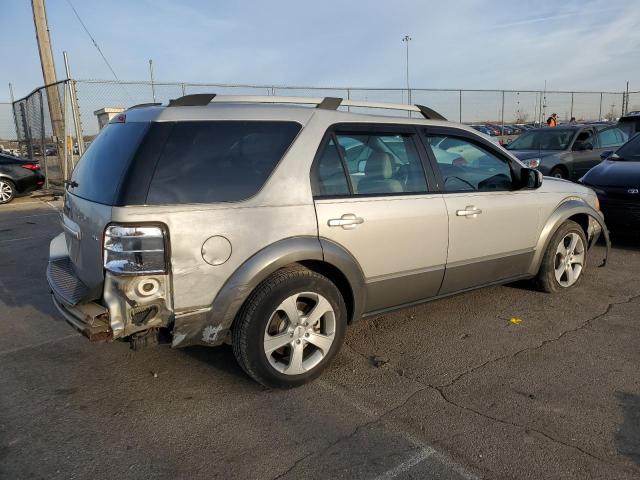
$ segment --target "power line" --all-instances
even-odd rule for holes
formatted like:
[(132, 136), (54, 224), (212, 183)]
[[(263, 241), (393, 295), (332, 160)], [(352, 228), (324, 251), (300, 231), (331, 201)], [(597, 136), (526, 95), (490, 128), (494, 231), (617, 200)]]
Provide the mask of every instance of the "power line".
[(89, 31), (87, 27), (79, 15), (77, 11), (73, 5), (70, 0), (67, 0), (67, 2), (73, 11), (78, 20), (89, 37), (97, 50), (106, 64), (113, 75), (115, 79), (119, 81), (119, 79), (117, 75), (96, 41)]

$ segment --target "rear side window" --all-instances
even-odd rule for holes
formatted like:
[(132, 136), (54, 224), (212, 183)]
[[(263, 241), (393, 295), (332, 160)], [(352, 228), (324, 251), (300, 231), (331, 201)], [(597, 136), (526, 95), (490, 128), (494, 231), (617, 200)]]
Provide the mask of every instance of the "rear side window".
[(165, 144), (152, 179), (147, 198), (147, 204), (166, 204), (227, 202), (243, 200), (257, 193), (264, 184), (302, 127), (293, 122), (237, 121), (208, 121), (204, 122), (183, 122), (175, 124)]
[(75, 168), (68, 188), (71, 193), (87, 200), (108, 205), (112, 205), (118, 192), (119, 186), (132, 158), (136, 151), (149, 126), (148, 123), (131, 122), (108, 124), (90, 145)]
[(624, 131), (617, 127), (610, 127), (602, 130), (597, 134), (599, 142), (599, 146), (602, 148), (611, 147), (616, 147), (621, 145), (625, 143), (628, 139), (628, 134)]

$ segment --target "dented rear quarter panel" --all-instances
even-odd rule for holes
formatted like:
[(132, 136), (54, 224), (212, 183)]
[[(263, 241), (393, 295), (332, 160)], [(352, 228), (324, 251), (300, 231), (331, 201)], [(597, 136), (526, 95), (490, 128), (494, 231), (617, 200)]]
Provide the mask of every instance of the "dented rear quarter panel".
[[(318, 230), (309, 177), (311, 164), (325, 129), (320, 123), (312, 123), (303, 128), (266, 183), (256, 195), (244, 201), (228, 203), (113, 207), (112, 218), (113, 223), (160, 222), (167, 226), (169, 238), (172, 302), (178, 323), (181, 315), (194, 313), (195, 317), (189, 320), (200, 324), (201, 337), (198, 343), (219, 344), (223, 337), (220, 326), (211, 317), (211, 308), (218, 293), (238, 268), (258, 252), (281, 240), (294, 237), (317, 237)], [(219, 265), (211, 265), (204, 260), (202, 253), (203, 244), (212, 236), (221, 236), (227, 239), (231, 245), (231, 254), (227, 261)]]

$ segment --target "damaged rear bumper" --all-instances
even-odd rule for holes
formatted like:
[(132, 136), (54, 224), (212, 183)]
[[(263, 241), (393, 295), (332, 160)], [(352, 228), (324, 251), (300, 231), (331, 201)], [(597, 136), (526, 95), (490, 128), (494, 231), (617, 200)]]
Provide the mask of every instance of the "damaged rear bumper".
[(52, 298), (54, 304), (67, 323), (83, 335), (93, 342), (98, 342), (109, 341), (113, 339), (113, 332), (110, 326), (108, 309), (96, 303), (92, 302), (75, 306), (67, 304), (59, 298), (53, 293)]
[(123, 276), (106, 273), (98, 292), (87, 287), (75, 273), (72, 262), (67, 253), (62, 234), (51, 242), (50, 256), (46, 276), (52, 295), (54, 304), (65, 320), (75, 329), (92, 341), (108, 341), (125, 338), (148, 330), (173, 327), (174, 319), (167, 275)]
[(110, 325), (109, 312), (107, 308), (95, 302), (86, 302), (87, 298), (90, 294), (90, 290), (75, 275), (68, 257), (60, 257), (49, 261), (46, 274), (48, 283), (50, 287), (54, 304), (65, 320), (74, 328), (92, 341), (107, 341), (113, 339), (113, 332)]

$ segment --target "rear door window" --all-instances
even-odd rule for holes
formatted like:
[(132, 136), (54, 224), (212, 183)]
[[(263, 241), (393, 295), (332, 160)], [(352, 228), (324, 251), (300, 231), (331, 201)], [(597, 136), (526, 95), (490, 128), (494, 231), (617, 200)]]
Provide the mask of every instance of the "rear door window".
[(601, 130), (597, 135), (600, 148), (612, 147), (616, 147), (621, 145), (625, 143), (628, 139), (628, 134), (620, 128), (616, 127), (611, 127)]
[(255, 195), (264, 184), (301, 129), (301, 124), (292, 122), (236, 121), (176, 122), (165, 144), (152, 179), (147, 198), (147, 204), (206, 203), (240, 201)]
[(400, 134), (366, 133), (359, 134), (337, 133), (336, 138), (345, 159), (354, 195), (377, 195), (411, 193), (427, 193), (427, 188), (425, 174), (421, 161), (414, 143), (414, 134)]
[(132, 122), (108, 124), (100, 133), (85, 152), (74, 170), (68, 188), (69, 192), (87, 200), (108, 205), (112, 205), (118, 192), (120, 184), (129, 164), (148, 128), (150, 123)]

